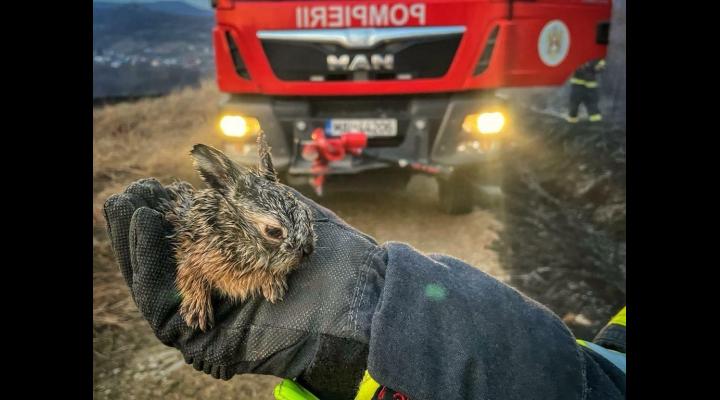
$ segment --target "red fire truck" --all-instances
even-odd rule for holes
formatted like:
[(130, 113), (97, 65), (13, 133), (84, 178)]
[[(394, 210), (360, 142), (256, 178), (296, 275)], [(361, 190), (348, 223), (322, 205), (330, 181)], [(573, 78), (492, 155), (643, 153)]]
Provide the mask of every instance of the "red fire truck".
[(262, 128), (271, 144), (276, 168), (291, 185), (309, 181), (319, 190), (336, 175), (370, 173), (393, 185), (403, 184), (414, 173), (434, 174), (438, 180), (441, 208), (450, 213), (470, 212), (473, 202), (470, 185), (489, 164), (497, 160), (512, 121), (502, 101), (494, 95), (495, 88), (562, 85), (580, 64), (606, 55), (611, 7), (610, 0), (319, 0), (297, 1), (271, 0), (213, 0), (216, 16), (214, 39), (218, 86), (224, 94), (217, 129), (226, 145), (224, 150), (243, 164), (256, 164), (255, 137)]

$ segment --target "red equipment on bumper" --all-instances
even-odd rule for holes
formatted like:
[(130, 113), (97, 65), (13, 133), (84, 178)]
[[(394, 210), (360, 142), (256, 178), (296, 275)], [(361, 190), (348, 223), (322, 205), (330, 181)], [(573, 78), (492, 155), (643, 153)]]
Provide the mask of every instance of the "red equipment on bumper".
[(362, 153), (362, 149), (367, 147), (367, 135), (362, 132), (346, 132), (337, 137), (328, 138), (325, 134), (323, 128), (316, 128), (311, 135), (312, 141), (304, 144), (302, 152), (302, 157), (307, 160), (313, 162), (312, 171), (314, 178), (310, 181), (318, 195), (322, 195), (322, 189), (329, 163), (334, 161), (338, 161), (344, 159), (347, 153), (358, 156)]

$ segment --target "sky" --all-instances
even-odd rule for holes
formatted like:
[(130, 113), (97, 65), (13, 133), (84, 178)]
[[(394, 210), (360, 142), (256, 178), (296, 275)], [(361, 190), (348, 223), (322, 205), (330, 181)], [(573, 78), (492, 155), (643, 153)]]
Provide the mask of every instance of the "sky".
[[(174, 1), (172, 0), (93, 0), (93, 2), (97, 2), (120, 3), (149, 3), (161, 1)], [(201, 9), (210, 9), (210, 0), (178, 0), (187, 3)]]

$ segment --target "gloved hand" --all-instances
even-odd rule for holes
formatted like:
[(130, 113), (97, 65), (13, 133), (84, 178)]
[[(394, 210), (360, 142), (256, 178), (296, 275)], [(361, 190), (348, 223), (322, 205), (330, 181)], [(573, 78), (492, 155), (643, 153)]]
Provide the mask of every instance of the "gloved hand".
[(117, 261), (135, 302), (159, 339), (165, 344), (177, 348), (194, 368), (221, 379), (229, 379), (236, 374), (249, 373), (266, 374), (286, 378), (297, 378), (307, 388), (321, 398), (352, 398), (366, 368), (371, 320), (384, 284), (385, 250), (370, 237), (352, 228), (333, 213), (296, 192), (297, 196), (311, 207), (315, 215), (316, 249), (288, 278), (288, 290), (282, 302), (272, 304), (260, 298), (239, 303), (213, 297), (216, 324), (211, 330), (204, 332), (188, 328), (179, 313), (180, 298), (175, 284), (176, 264), (169, 237), (173, 228), (155, 208), (167, 194), (162, 185), (154, 179), (145, 179), (132, 184), (122, 193), (110, 196), (104, 208), (108, 231)]

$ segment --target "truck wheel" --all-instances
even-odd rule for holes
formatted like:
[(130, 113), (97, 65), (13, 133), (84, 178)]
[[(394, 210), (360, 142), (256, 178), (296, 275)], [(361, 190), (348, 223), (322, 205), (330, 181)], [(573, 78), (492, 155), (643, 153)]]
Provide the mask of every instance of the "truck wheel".
[(496, 208), (502, 204), (503, 194), (502, 192), (504, 168), (501, 158), (492, 162), (488, 163), (479, 168), (478, 178), (475, 181), (475, 200), (476, 204), (485, 209), (491, 209)]
[(453, 173), (448, 179), (438, 178), (439, 202), (442, 211), (449, 214), (457, 215), (470, 213), (473, 209), (474, 201), (474, 190), (470, 174), (459, 171)]

